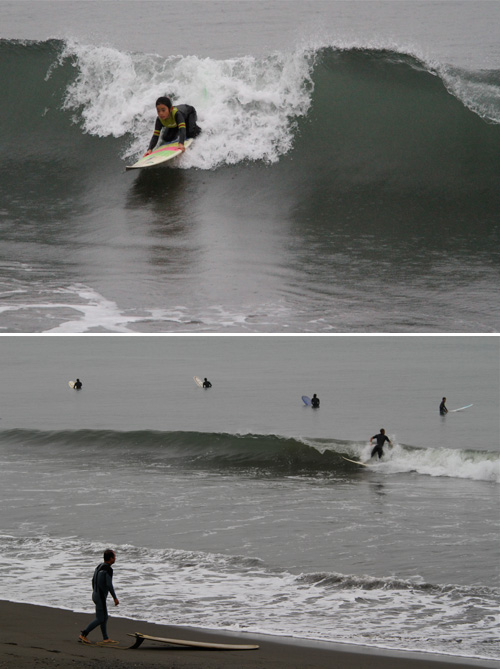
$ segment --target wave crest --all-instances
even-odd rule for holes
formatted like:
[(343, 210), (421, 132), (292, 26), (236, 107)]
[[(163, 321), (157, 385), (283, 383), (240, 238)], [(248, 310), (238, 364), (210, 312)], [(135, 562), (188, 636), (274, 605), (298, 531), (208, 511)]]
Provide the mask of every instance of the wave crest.
[[(277, 53), (259, 58), (248, 56), (223, 60), (193, 56), (172, 56), (165, 58), (151, 54), (123, 52), (109, 47), (87, 45), (69, 41), (27, 42), (0, 40), (0, 69), (5, 68), (6, 79), (14, 83), (2, 102), (8, 108), (35, 94), (43, 110), (44, 133), (52, 143), (56, 127), (61, 141), (65, 131), (59, 114), (66, 114), (67, 133), (74, 122), (87, 134), (97, 137), (127, 138), (127, 144), (120, 149), (125, 160), (144, 152), (151, 136), (155, 118), (154, 100), (162, 93), (196, 106), (204, 132), (178, 166), (205, 169), (251, 161), (273, 164), (287, 155), (305, 165), (321, 169), (334, 163), (340, 175), (369, 179), (395, 173), (402, 165), (410, 180), (428, 171), (445, 174), (470, 169), (471, 177), (495, 169), (500, 142), (500, 72), (472, 72), (435, 63), (427, 63), (414, 55), (390, 49), (332, 45), (300, 48), (291, 53)], [(19, 136), (23, 120), (7, 113), (7, 136)]]
[[(275, 476), (330, 476), (367, 474), (367, 470), (344, 460), (342, 456), (365, 461), (369, 459), (371, 448), (368, 443), (334, 439), (318, 439), (296, 438), (278, 435), (183, 432), (90, 430), (46, 431), (15, 429), (1, 432), (0, 437), (5, 445), (28, 450), (42, 451), (45, 457), (60, 456), (62, 451), (68, 458), (87, 458), (98, 450), (145, 468), (169, 468), (212, 469), (218, 471), (253, 470), (262, 475), (268, 473)], [(386, 475), (414, 472), (423, 475), (500, 482), (500, 459), (497, 453), (486, 451), (421, 448), (396, 444), (381, 461), (374, 462), (369, 470)]]

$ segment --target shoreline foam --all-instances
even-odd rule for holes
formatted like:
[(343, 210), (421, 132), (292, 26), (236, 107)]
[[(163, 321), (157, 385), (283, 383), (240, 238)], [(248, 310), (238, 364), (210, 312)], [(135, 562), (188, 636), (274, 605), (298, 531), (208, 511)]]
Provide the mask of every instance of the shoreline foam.
[[(96, 666), (97, 660), (101, 669), (151, 668), (168, 667), (178, 669), (220, 669), (237, 666), (241, 669), (305, 669), (341, 667), (345, 669), (360, 669), (369, 663), (370, 669), (397, 669), (404, 663), (405, 669), (418, 669), (434, 667), (438, 669), (473, 668), (498, 669), (500, 663), (495, 660), (480, 660), (423, 653), (384, 651), (372, 648), (303, 640), (208, 631), (204, 629), (160, 625), (122, 618), (111, 617), (108, 626), (111, 637), (125, 646), (131, 645), (134, 641), (126, 634), (140, 632), (154, 636), (234, 643), (259, 643), (260, 649), (253, 651), (218, 651), (192, 650), (147, 643), (133, 651), (78, 644), (79, 631), (91, 620), (92, 613), (85, 614), (41, 606), (0, 601), (0, 616), (3, 622), (0, 637), (0, 668), (5, 669), (24, 669), (40, 667), (85, 669)], [(96, 629), (91, 640), (100, 640), (100, 632)]]

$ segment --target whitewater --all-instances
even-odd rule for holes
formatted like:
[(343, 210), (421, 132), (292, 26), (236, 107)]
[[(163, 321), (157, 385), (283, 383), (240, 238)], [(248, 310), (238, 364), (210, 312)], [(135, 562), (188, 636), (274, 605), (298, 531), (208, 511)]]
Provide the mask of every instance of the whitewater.
[[(498, 588), (450, 587), (394, 578), (377, 579), (330, 573), (296, 575), (282, 570), (271, 569), (257, 559), (171, 550), (148, 550), (128, 545), (116, 547), (123, 565), (116, 569), (115, 581), (128, 597), (117, 616), (159, 623), (336, 642), (390, 649), (421, 650), (424, 639), (426, 652), (483, 658), (497, 657), (498, 649), (495, 637), (498, 624)], [(7, 569), (21, 552), (25, 555), (22, 565), (9, 580), (9, 600), (24, 602), (29, 595), (31, 603), (87, 612), (82, 605), (88, 598), (88, 576), (95, 557), (105, 545), (78, 541), (70, 537), (57, 541), (45, 538), (19, 540), (4, 534), (1, 566)], [(75, 567), (69, 582), (66, 566), (58, 560), (62, 551)], [(336, 623), (332, 631), (332, 617)]]
[(174, 100), (187, 100), (197, 108), (200, 123), (209, 130), (196, 142), (195, 148), (185, 156), (179, 167), (207, 169), (249, 161), (276, 162), (293, 148), (297, 122), (310, 111), (315, 88), (315, 70), (327, 69), (336, 56), (352, 53), (383, 60), (395, 68), (402, 66), (438, 78), (446, 91), (458, 99), (462, 105), (487, 122), (496, 124), (500, 122), (500, 78), (493, 73), (476, 73), (433, 62), (426, 62), (420, 55), (399, 49), (380, 48), (364, 44), (317, 44), (303, 47), (290, 53), (277, 53), (261, 58), (251, 56), (222, 60), (192, 56), (173, 56), (166, 58), (150, 54), (137, 54), (122, 52), (112, 48), (70, 42), (61, 43), (57, 64), (50, 68), (46, 78), (50, 77), (55, 68), (70, 62), (77, 71), (76, 79), (66, 90), (62, 109), (78, 112), (73, 118), (87, 133), (101, 137), (131, 136), (132, 140), (122, 156), (126, 159), (142, 154), (156, 117), (154, 100), (161, 95), (167, 95)]
[[(0, 583), (11, 599), (89, 612), (88, 588), (96, 559), (109, 544), (119, 552), (114, 581), (121, 600), (120, 615), (156, 622), (408, 650), (490, 659), (500, 657), (497, 632), (500, 595), (498, 552), (500, 462), (498, 448), (498, 339), (490, 337), (124, 337), (90, 336), (12, 337), (0, 338), (5, 368), (0, 381), (0, 503), (3, 508), (0, 549)], [(342, 459), (369, 460), (369, 440), (383, 426), (394, 444), (368, 469)], [(321, 400), (320, 410), (305, 406), (300, 395), (316, 392)], [(195, 374), (213, 382), (209, 390), (200, 389), (192, 379)], [(446, 392), (450, 414), (441, 417), (437, 407)], [(77, 393), (67, 383), (78, 376), (84, 384)]]

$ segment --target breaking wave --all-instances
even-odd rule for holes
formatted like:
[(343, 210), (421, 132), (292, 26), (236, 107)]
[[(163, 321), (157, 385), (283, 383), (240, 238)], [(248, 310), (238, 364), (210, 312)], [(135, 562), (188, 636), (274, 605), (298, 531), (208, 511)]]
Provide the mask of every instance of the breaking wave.
[(500, 146), (500, 71), (471, 71), (425, 61), (414, 55), (387, 49), (327, 46), (305, 47), (291, 53), (275, 53), (259, 59), (251, 56), (222, 60), (193, 56), (160, 56), (63, 41), (28, 42), (0, 40), (0, 62), (10, 86), (2, 97), (3, 115), (7, 120), (6, 135), (17, 143), (25, 122), (24, 115), (11, 112), (28, 104), (34, 98), (38, 100), (39, 116), (36, 135), (48, 152), (73, 139), (76, 132), (99, 138), (124, 138), (119, 149), (125, 161), (143, 152), (149, 142), (155, 118), (154, 101), (159, 94), (168, 94), (180, 102), (188, 102), (197, 108), (204, 132), (179, 166), (205, 169), (251, 161), (274, 164), (287, 154), (316, 169), (330, 165), (329, 172), (356, 183), (378, 180), (390, 174), (395, 179), (409, 181), (419, 175), (421, 185), (442, 175), (449, 185), (457, 175), (482, 184), (498, 175), (498, 150)]
[(31, 456), (35, 453), (42, 457), (63, 457), (87, 460), (93, 452), (107, 453), (111, 457), (119, 456), (120, 461), (146, 468), (198, 469), (221, 471), (253, 470), (260, 475), (267, 473), (276, 476), (309, 476), (348, 475), (371, 471), (387, 475), (409, 472), (436, 477), (443, 477), (500, 482), (500, 457), (494, 451), (427, 448), (398, 444), (386, 452), (382, 460), (371, 463), (370, 470), (346, 461), (343, 456), (353, 459), (367, 461), (370, 455), (371, 446), (365, 442), (330, 439), (301, 439), (276, 435), (187, 432), (132, 431), (126, 432), (107, 430), (46, 431), (15, 429), (1, 432), (0, 437), (4, 446), (27, 450)]

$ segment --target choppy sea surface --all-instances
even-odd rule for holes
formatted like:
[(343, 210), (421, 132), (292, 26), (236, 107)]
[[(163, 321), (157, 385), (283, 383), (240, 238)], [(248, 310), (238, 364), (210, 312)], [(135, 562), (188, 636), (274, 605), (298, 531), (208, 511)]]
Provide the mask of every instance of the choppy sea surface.
[[(498, 332), (499, 224), (500, 75), (497, 33), (499, 2), (209, 2), (65, 1), (63, 13), (59, 2), (1, 0), (0, 39), (2, 138), (0, 146), (0, 332), (91, 332), (302, 332)], [(196, 106), (203, 134), (175, 165), (138, 174), (123, 169), (147, 148), (155, 118), (154, 99), (165, 94)]]
[[(90, 578), (105, 546), (116, 548), (115, 584), (121, 604), (112, 614), (163, 623), (338, 642), (500, 660), (498, 628), (500, 595), (499, 549), (499, 340), (493, 337), (5, 337), (1, 338), (0, 419), (0, 588), (5, 599), (91, 612)], [(369, 460), (369, 439), (384, 426), (393, 444), (369, 469), (344, 460)], [(319, 395), (321, 409), (304, 406), (301, 395)], [(192, 376), (209, 377), (213, 388), (201, 390)], [(84, 388), (76, 393), (67, 383), (79, 376)], [(449, 415), (439, 416), (438, 405), (446, 395)]]

